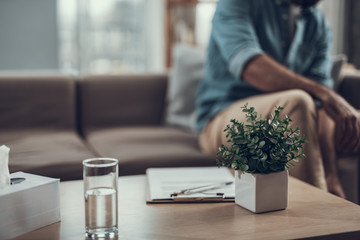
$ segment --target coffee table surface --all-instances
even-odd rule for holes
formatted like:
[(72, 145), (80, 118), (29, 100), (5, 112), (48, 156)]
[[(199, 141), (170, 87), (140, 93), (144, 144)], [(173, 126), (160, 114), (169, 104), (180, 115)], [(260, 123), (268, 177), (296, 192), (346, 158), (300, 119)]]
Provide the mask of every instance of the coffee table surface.
[[(320, 236), (314, 239), (338, 239), (342, 237), (353, 239), (360, 239), (360, 206), (344, 200), (290, 177), (289, 188), (289, 207), (285, 210), (260, 214), (254, 214), (232, 203), (162, 204), (146, 204), (145, 200), (146, 194), (146, 179), (144, 175), (119, 177), (119, 239), (147, 239), (151, 240), (174, 239), (270, 239), (283, 239), (306, 238)], [(63, 239), (84, 239), (84, 214), (83, 181), (78, 181), (61, 182), (60, 188), (61, 194), (61, 211), (62, 221), (20, 236), (14, 239), (50, 239), (54, 240)]]

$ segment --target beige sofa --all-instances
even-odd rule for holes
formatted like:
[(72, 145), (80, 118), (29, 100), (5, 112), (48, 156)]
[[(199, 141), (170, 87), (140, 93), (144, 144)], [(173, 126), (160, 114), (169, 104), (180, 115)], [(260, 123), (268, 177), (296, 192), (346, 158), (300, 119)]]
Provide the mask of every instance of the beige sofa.
[[(1, 75), (0, 80), (0, 144), (4, 144), (10, 147), (10, 172), (20, 171), (58, 178), (65, 180), (82, 179), (82, 159), (100, 156), (107, 157), (114, 157), (119, 159), (119, 175), (143, 174), (148, 167), (212, 166), (216, 166), (214, 157), (202, 154), (198, 148), (196, 132), (188, 129), (165, 124), (166, 96), (168, 81), (168, 75), (91, 76), (79, 78), (57, 75)], [(341, 178), (349, 200), (359, 202), (359, 164), (357, 159), (352, 156), (344, 156), (339, 160)], [(337, 90), (356, 107), (360, 109), (360, 98), (357, 89), (360, 89), (360, 74), (344, 76)]]

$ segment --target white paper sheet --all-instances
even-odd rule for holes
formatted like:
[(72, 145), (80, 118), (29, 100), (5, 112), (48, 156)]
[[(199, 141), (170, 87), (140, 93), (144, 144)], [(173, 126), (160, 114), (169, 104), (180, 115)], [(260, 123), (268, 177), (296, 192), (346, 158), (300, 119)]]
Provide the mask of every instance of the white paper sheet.
[[(234, 181), (234, 178), (230, 171), (226, 168), (210, 167), (192, 167), (190, 168), (150, 168), (146, 170), (149, 189), (150, 200), (172, 199), (171, 194), (177, 191), (185, 189), (197, 187)], [(211, 197), (216, 196), (216, 193), (223, 193), (226, 198), (234, 198), (235, 194), (234, 184), (230, 184), (217, 189), (209, 190), (202, 193), (196, 193), (189, 195), (181, 195), (182, 198)]]

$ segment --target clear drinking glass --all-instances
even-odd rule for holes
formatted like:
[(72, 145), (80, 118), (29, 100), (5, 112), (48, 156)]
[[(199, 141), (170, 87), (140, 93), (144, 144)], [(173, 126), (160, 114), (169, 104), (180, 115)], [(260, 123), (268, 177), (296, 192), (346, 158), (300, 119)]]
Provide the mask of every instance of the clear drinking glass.
[(83, 161), (83, 170), (84, 188), (85, 206), (86, 236), (90, 238), (112, 238), (116, 236), (118, 232), (118, 160), (113, 158), (93, 158), (91, 159), (87, 159)]

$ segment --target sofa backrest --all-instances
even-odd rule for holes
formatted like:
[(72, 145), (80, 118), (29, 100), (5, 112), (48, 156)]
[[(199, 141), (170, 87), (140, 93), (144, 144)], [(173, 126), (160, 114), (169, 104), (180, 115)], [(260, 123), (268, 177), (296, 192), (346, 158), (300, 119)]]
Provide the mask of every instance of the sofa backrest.
[(351, 74), (347, 74), (342, 77), (342, 80), (338, 88), (338, 92), (353, 106), (357, 109), (360, 109), (360, 97), (359, 93), (360, 85), (360, 72), (359, 72)]
[(159, 125), (163, 123), (163, 119), (165, 104), (165, 100), (167, 84), (167, 75), (110, 75), (84, 76), (79, 82), (80, 121), (80, 125), (84, 132), (95, 129), (102, 128), (141, 125)]
[(58, 75), (39, 75), (35, 76), (23, 75), (7, 75), (0, 75), (0, 131), (32, 128), (53, 129), (75, 129), (75, 80), (69, 77)]

